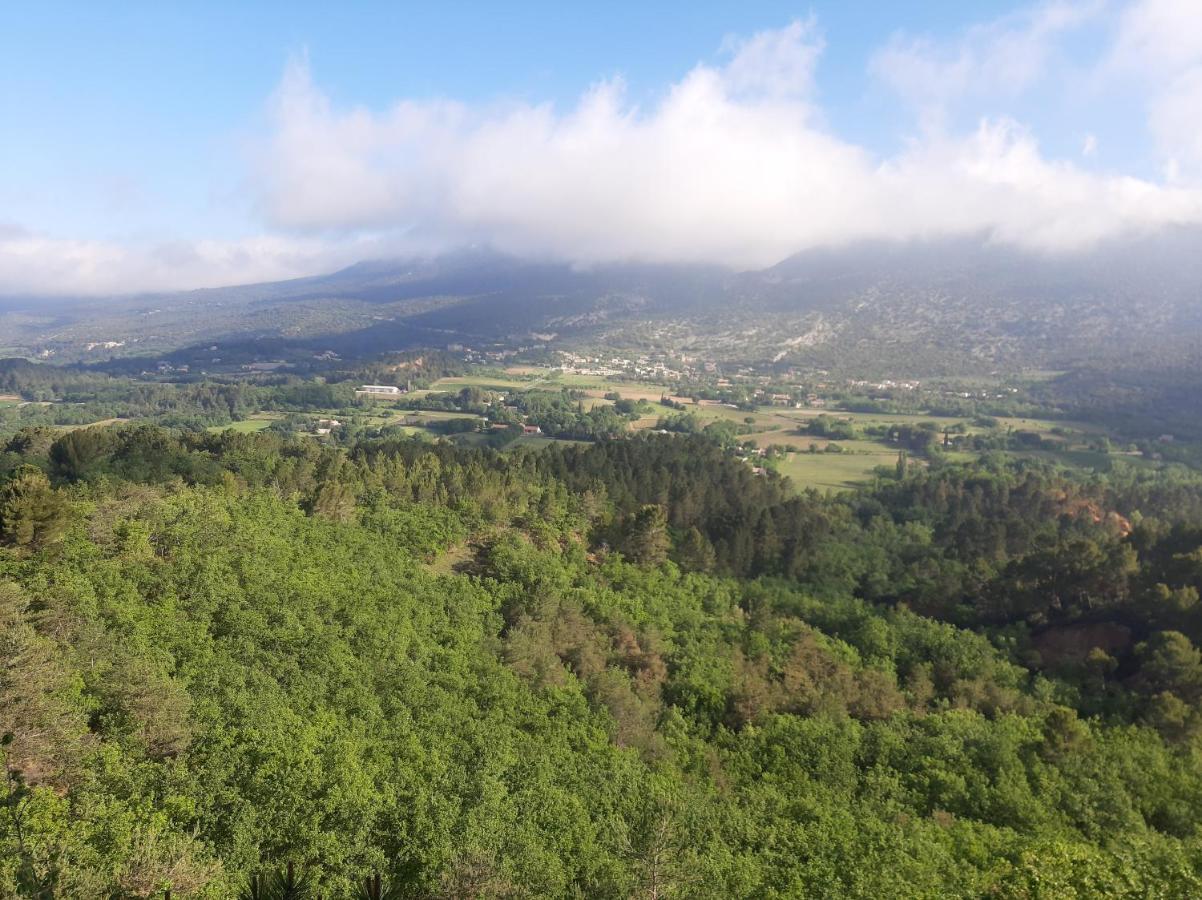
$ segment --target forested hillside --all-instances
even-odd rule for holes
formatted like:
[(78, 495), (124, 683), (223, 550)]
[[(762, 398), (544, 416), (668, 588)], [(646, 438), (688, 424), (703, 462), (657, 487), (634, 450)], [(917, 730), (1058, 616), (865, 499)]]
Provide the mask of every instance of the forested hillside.
[(1170, 470), (1074, 478), (1037, 463), (999, 459), (905, 471), (836, 498), (797, 492), (775, 474), (758, 475), (701, 436), (631, 438), (506, 455), (403, 440), (365, 441), (347, 449), (274, 434), (181, 433), (150, 426), (20, 431), (0, 453), (0, 729), (7, 780), (0, 816), (0, 897), (234, 897), (290, 863), (313, 897), (350, 898), (377, 872), (396, 897), (1182, 897), (1202, 895), (1202, 610), (1202, 479)]

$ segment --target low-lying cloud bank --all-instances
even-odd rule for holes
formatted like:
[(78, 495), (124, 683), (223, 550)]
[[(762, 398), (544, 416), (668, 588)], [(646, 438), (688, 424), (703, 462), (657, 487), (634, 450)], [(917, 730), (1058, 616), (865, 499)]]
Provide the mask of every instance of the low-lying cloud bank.
[[(737, 266), (764, 266), (802, 248), (868, 238), (908, 239), (974, 233), (1034, 251), (1059, 252), (1087, 248), (1103, 238), (1202, 220), (1202, 184), (1178, 178), (1154, 181), (1089, 169), (1042, 155), (1036, 137), (1010, 118), (983, 119), (968, 133), (956, 134), (941, 126), (938, 106), (969, 91), (1020, 91), (1034, 88), (1055, 38), (1098, 15), (1098, 4), (1055, 3), (1013, 21), (972, 30), (958, 48), (936, 47), (897, 39), (873, 61), (873, 70), (921, 109), (921, 134), (896, 158), (881, 159), (830, 132), (815, 99), (815, 68), (823, 47), (814, 22), (801, 22), (736, 43), (725, 66), (697, 65), (650, 110), (628, 103), (620, 81), (601, 82), (565, 115), (546, 105), (474, 109), (453, 103), (400, 103), (386, 112), (336, 109), (311, 80), (305, 63), (290, 66), (274, 103), (276, 130), (263, 164), (264, 213), (277, 226), (292, 229), (354, 229), (403, 225), (425, 233), (483, 241), (518, 254), (544, 254), (575, 260), (715, 261)], [(1174, 9), (1138, 16), (1134, 6), (1123, 20), (1140, 39), (1119, 33), (1124, 67), (1156, 54), (1157, 34), (1170, 30)], [(1202, 58), (1188, 46), (1176, 51), (1179, 70)], [(1202, 106), (1177, 126), (1202, 133)], [(1180, 26), (1196, 16), (1180, 3)]]
[[(254, 160), (251, 179), (269, 235), (249, 241), (134, 248), (0, 232), (0, 285), (78, 291), (197, 286), (304, 274), (380, 253), (481, 242), (511, 253), (588, 263), (623, 260), (721, 263), (736, 267), (767, 266), (798, 250), (862, 239), (915, 239), (983, 233), (1000, 243), (1050, 253), (1079, 251), (1109, 238), (1202, 220), (1202, 6), (1194, 0), (1140, 0), (1116, 9), (1098, 0), (1057, 1), (978, 26), (944, 45), (899, 34), (869, 62), (871, 73), (915, 112), (914, 135), (900, 153), (885, 159), (832, 133), (818, 99), (816, 69), (824, 49), (818, 24), (811, 20), (725, 43), (724, 63), (697, 65), (646, 109), (630, 101), (619, 78), (596, 84), (567, 112), (546, 104), (510, 103), (481, 108), (450, 101), (402, 101), (383, 111), (337, 108), (312, 80), (306, 61), (291, 63), (270, 105), (271, 127)], [(1156, 140), (1164, 174), (1154, 179), (1097, 170), (1086, 164), (1098, 146), (1088, 134), (1080, 160), (1048, 158), (1029, 129), (1009, 117), (988, 117), (958, 131), (948, 110), (981, 97), (1009, 97), (1040, 90), (1061, 40), (1087, 23), (1110, 34), (1090, 77), (1138, 83), (1147, 103), (1146, 131)]]
[(28, 232), (20, 227), (0, 225), (0, 295), (46, 294), (67, 295), (104, 295), (212, 287), (301, 277), (337, 265), (350, 263), (371, 254), (376, 245), (368, 242), (329, 242), (322, 239), (269, 235), (234, 241), (175, 241), (146, 245), (128, 245), (111, 241), (59, 239)]

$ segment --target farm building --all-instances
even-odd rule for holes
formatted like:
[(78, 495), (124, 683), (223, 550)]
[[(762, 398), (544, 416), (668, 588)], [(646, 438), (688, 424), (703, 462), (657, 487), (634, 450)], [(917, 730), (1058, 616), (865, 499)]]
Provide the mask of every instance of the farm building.
[(381, 395), (385, 396), (402, 394), (407, 391), (399, 387), (391, 385), (363, 385), (361, 388), (356, 390), (355, 394)]

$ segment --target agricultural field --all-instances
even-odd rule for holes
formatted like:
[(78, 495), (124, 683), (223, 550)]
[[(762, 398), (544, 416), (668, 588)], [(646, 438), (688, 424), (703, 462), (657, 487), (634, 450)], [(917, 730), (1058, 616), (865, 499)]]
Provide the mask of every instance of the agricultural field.
[[(972, 418), (924, 414), (847, 412), (835, 409), (760, 407), (756, 412), (748, 412), (716, 401), (702, 400), (697, 404), (684, 399), (685, 411), (695, 414), (702, 421), (724, 420), (749, 425), (754, 430), (747, 436), (760, 442), (790, 444), (789, 435), (820, 416), (847, 422), (857, 427), (864, 427), (932, 423), (940, 430), (961, 426), (970, 434), (988, 430), (973, 424)], [(1001, 428), (1034, 432), (1048, 437), (1057, 429), (1097, 434), (1099, 429), (1081, 423), (1032, 418), (998, 418)], [(645, 418), (650, 425), (667, 412), (658, 410)], [(636, 396), (634, 391), (622, 391), (623, 397)], [(806, 440), (800, 445), (808, 448), (809, 436), (803, 435)], [(653, 403), (662, 395), (656, 392)]]
[(824, 492), (847, 489), (871, 479), (875, 468), (879, 466), (892, 466), (896, 464), (897, 451), (873, 444), (874, 450), (837, 453), (812, 453), (804, 452), (788, 453), (776, 466), (776, 471), (790, 478), (796, 488), (802, 490), (811, 488)]
[(207, 429), (210, 433), (219, 433), (227, 430), (231, 430), (240, 433), (252, 433), (264, 430), (274, 421), (281, 419), (283, 415), (279, 413), (261, 412), (252, 415), (245, 419), (239, 420), (223, 426), (213, 426)]
[(378, 412), (365, 412), (358, 409), (349, 411), (341, 410), (330, 410), (319, 414), (323, 417), (330, 417), (360, 425), (378, 427), (399, 426), (424, 429), (437, 423), (461, 419), (470, 419), (477, 420), (481, 417), (473, 413), (437, 410), (415, 410), (387, 407)]
[[(740, 427), (739, 440), (762, 447), (776, 446), (790, 449), (784, 458), (774, 464), (781, 473), (788, 476), (799, 489), (842, 490), (870, 480), (876, 467), (895, 465), (899, 448), (890, 443), (869, 439), (835, 440), (842, 452), (824, 452), (830, 440), (803, 432), (808, 422), (820, 416), (847, 422), (858, 430), (895, 425), (933, 425), (938, 432), (948, 429), (972, 435), (989, 431), (968, 417), (919, 414), (848, 412), (836, 409), (762, 406), (753, 412), (714, 400), (693, 400), (674, 394), (672, 385), (572, 374), (531, 366), (513, 366), (504, 370), (443, 378), (432, 384), (427, 392), (453, 392), (469, 386), (499, 392), (580, 390), (586, 409), (613, 403), (604, 395), (616, 392), (624, 398), (646, 401), (655, 407), (630, 425), (633, 431), (653, 429), (661, 418), (679, 411), (658, 405), (664, 396), (683, 406), (683, 411), (696, 416), (702, 425), (722, 420)], [(1008, 451), (1017, 455), (1044, 459), (1072, 467), (1102, 470), (1110, 466), (1106, 454), (1088, 448), (1088, 441), (1101, 433), (1098, 428), (1081, 423), (1029, 417), (996, 418), (1002, 430), (1029, 432), (1062, 443), (1062, 449)], [(357, 417), (362, 424), (392, 425), (404, 433), (438, 436), (428, 425), (463, 413), (390, 411), (390, 416)], [(554, 443), (549, 437), (524, 437), (512, 446), (530, 449)], [(975, 452), (951, 450), (945, 457), (951, 461), (969, 461), (977, 457)], [(485, 435), (467, 434), (454, 437), (460, 443), (483, 443)], [(420, 397), (425, 391), (408, 395)]]
[(584, 445), (590, 443), (586, 441), (549, 437), (544, 435), (522, 436), (504, 448), (502, 452), (518, 450), (539, 450), (554, 445)]
[(467, 376), (453, 376), (442, 378), (433, 383), (427, 391), (414, 391), (408, 396), (415, 397), (420, 397), (427, 393), (444, 391), (451, 392), (460, 390), (465, 387), (478, 387), (484, 390), (503, 392), (515, 390), (529, 390), (538, 386), (538, 380), (533, 378), (527, 379), (508, 378), (503, 376), (483, 375), (471, 375)]
[(106, 427), (121, 423), (131, 421), (121, 417), (112, 417), (85, 423), (53, 426), (58, 430), (64, 432), (69, 432), (87, 428), (100, 427)]
[[(822, 452), (829, 442), (820, 438), (806, 438), (806, 449), (788, 453), (774, 466), (778, 472), (789, 477), (799, 489), (813, 488), (825, 491), (846, 489), (870, 480), (878, 466), (894, 467), (897, 461), (899, 449), (884, 443), (860, 440), (836, 441), (842, 452), (834, 453)], [(1062, 450), (1005, 451), (1013, 457), (1037, 459), (1071, 468), (1104, 472), (1110, 469), (1116, 458), (1137, 466), (1152, 466), (1151, 462), (1131, 454), (1106, 454), (1098, 451), (1076, 448), (1071, 445)], [(980, 457), (977, 452), (952, 450), (944, 453), (942, 458), (953, 463), (969, 463)], [(922, 458), (910, 455), (910, 465), (924, 465)], [(814, 443), (820, 452), (808, 452), (808, 443)], [(792, 442), (772, 441), (781, 444)]]
[(589, 397), (602, 398), (605, 393), (616, 391), (624, 397), (657, 402), (663, 395), (673, 393), (669, 385), (610, 379), (600, 377), (561, 373), (551, 370), (520, 366), (507, 369), (501, 374), (479, 374), (445, 377), (433, 383), (427, 391), (415, 391), (409, 395), (419, 397), (428, 392), (457, 391), (465, 387), (472, 387), (501, 392), (520, 390), (541, 390), (555, 391), (570, 389), (583, 391)]

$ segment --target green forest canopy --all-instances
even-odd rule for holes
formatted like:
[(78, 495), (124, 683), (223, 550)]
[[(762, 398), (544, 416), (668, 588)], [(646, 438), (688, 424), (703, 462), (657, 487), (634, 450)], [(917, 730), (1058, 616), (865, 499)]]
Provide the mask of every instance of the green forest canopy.
[(493, 897), (1180, 897), (1202, 894), (1202, 615), (1202, 484), (1194, 475), (1151, 472), (1074, 479), (1037, 464), (998, 460), (903, 473), (839, 498), (797, 493), (775, 475), (758, 476), (701, 436), (648, 437), (506, 455), (403, 440), (366, 441), (346, 450), (271, 434), (203, 434), (136, 426), (59, 433), (29, 428), (0, 454), (0, 718), (7, 783), (0, 819), (0, 895), (69, 897), (236, 897), (254, 875), (293, 863), (325, 897), (349, 897), (374, 872), (402, 896)]

